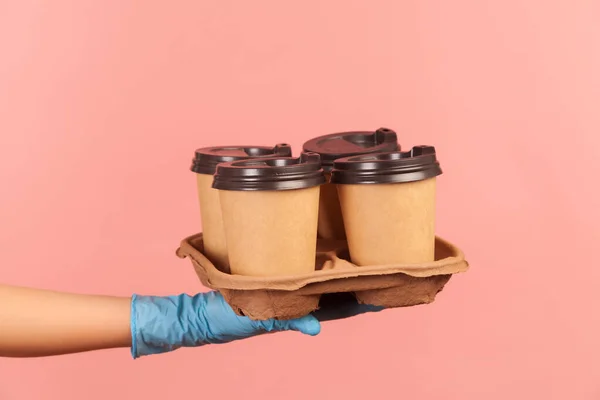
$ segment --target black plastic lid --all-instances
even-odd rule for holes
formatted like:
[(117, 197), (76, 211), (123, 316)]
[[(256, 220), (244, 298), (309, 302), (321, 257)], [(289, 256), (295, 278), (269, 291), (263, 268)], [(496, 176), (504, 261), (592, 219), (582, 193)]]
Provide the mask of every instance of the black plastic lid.
[(330, 170), (335, 160), (340, 158), (364, 154), (396, 151), (400, 150), (396, 132), (386, 128), (381, 128), (375, 131), (361, 131), (336, 133), (314, 138), (303, 144), (303, 151), (316, 153), (320, 154), (324, 170)]
[(326, 182), (319, 155), (312, 153), (303, 153), (299, 158), (287, 157), (260, 158), (248, 160), (242, 160), (219, 164), (215, 173), (212, 187), (221, 190), (248, 191), (272, 191), (300, 189), (318, 186)]
[(278, 144), (274, 147), (258, 146), (223, 146), (200, 148), (195, 151), (195, 157), (192, 162), (191, 171), (202, 174), (208, 174), (213, 175), (216, 170), (216, 166), (221, 163), (226, 162), (249, 159), (269, 157), (290, 157), (292, 153), (291, 147), (287, 144)]
[(436, 152), (434, 146), (415, 146), (410, 151), (402, 152), (391, 152), (350, 157), (336, 160), (332, 172), (331, 183), (340, 184), (367, 184), (390, 183), (400, 183), (424, 180), (443, 174), (436, 156)]

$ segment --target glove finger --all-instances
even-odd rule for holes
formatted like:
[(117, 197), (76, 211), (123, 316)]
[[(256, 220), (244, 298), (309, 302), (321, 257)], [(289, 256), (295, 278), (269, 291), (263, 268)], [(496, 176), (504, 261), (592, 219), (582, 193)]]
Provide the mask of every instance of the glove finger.
[(263, 328), (268, 331), (297, 331), (307, 335), (314, 336), (319, 335), (321, 328), (320, 322), (313, 316), (309, 314), (301, 318), (289, 320), (276, 320), (262, 321)]

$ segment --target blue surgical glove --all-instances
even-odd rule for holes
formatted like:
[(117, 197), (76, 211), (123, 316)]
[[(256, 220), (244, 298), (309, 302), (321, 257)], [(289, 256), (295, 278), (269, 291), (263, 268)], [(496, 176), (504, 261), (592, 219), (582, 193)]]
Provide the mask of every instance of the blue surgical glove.
[(254, 321), (246, 317), (238, 316), (226, 302), (220, 293), (214, 291), (191, 296), (184, 294), (166, 297), (133, 295), (131, 308), (132, 354), (133, 358), (172, 351), (182, 347), (192, 347), (210, 344), (225, 343), (258, 335), (266, 332), (285, 331), (296, 331), (313, 336), (319, 334), (321, 327), (319, 321), (311, 314), (299, 319), (280, 321), (276, 320)]
[(342, 294), (324, 295), (321, 301), (320, 309), (302, 318), (282, 321), (275, 320), (255, 321), (245, 317), (238, 316), (226, 302), (220, 293), (214, 291), (191, 296), (184, 294), (166, 297), (133, 295), (131, 306), (131, 321), (132, 343), (131, 351), (133, 358), (172, 351), (182, 347), (194, 347), (209, 344), (225, 343), (255, 336), (266, 332), (285, 331), (298, 331), (304, 334), (314, 336), (320, 333), (321, 327), (320, 321), (327, 321), (345, 318), (369, 312), (381, 311), (381, 307), (357, 304), (356, 300), (351, 294)]

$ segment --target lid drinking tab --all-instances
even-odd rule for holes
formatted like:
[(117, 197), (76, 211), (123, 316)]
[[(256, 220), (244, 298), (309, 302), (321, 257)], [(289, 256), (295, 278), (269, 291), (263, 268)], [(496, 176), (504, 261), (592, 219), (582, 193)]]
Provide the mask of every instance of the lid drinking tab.
[(289, 144), (282, 143), (273, 147), (261, 146), (221, 146), (200, 148), (195, 151), (195, 156), (192, 162), (191, 171), (202, 174), (208, 174), (213, 175), (216, 170), (216, 166), (221, 163), (226, 162), (249, 159), (271, 157), (292, 157), (292, 150)]
[(389, 183), (399, 183), (423, 180), (440, 175), (442, 171), (438, 160), (437, 161), (435, 146), (415, 146), (411, 150), (404, 152), (399, 151), (346, 157), (335, 161), (331, 174), (331, 183), (338, 184), (366, 184)]

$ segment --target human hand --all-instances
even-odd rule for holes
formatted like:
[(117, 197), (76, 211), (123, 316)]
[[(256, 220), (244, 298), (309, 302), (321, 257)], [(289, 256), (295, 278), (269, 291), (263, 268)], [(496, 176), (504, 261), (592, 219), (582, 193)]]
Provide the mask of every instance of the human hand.
[(298, 331), (304, 334), (315, 336), (320, 332), (320, 323), (314, 316), (308, 315), (299, 319), (280, 321), (276, 320), (256, 321), (236, 315), (219, 292), (212, 291), (191, 296), (185, 294), (164, 297), (134, 295), (132, 299), (131, 327), (132, 333), (132, 342), (131, 351), (134, 358), (146, 355), (157, 354), (172, 351), (182, 347), (192, 347), (210, 344), (219, 344), (252, 337), (266, 332), (285, 331)]
[(131, 350), (132, 356), (136, 358), (147, 355), (163, 353), (175, 350), (181, 347), (192, 347), (213, 344), (225, 343), (251, 337), (268, 332), (285, 331), (296, 331), (312, 336), (319, 334), (321, 329), (320, 321), (344, 318), (362, 313), (381, 310), (380, 308), (358, 304), (336, 297), (334, 301), (326, 301), (326, 306), (314, 313), (298, 319), (280, 321), (276, 320), (256, 321), (236, 315), (220, 293), (214, 291), (190, 296), (185, 294), (164, 297), (134, 295), (132, 299), (131, 316), (132, 343)]

